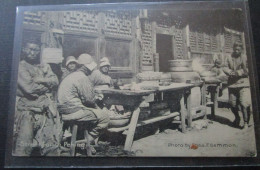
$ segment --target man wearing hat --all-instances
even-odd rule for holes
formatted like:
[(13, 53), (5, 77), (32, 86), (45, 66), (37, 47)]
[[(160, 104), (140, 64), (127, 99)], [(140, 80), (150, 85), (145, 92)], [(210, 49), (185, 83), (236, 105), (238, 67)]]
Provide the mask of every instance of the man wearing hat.
[(66, 63), (66, 69), (63, 73), (61, 80), (62, 80), (68, 75), (73, 72), (77, 70), (78, 66), (78, 63), (74, 56), (70, 56), (68, 57), (67, 57), (66, 61), (65, 65)]
[(99, 79), (103, 77), (96, 77), (94, 73), (97, 69), (97, 65), (89, 54), (81, 54), (78, 59), (79, 69), (65, 77), (59, 86), (58, 91), (58, 109), (61, 114), (64, 121), (68, 121), (72, 120), (77, 121), (87, 121), (94, 120), (92, 121), (95, 125), (95, 127), (89, 131), (91, 138), (91, 143), (93, 144), (95, 139), (99, 136), (102, 131), (107, 128), (109, 121), (109, 117), (107, 112), (105, 112), (98, 107), (97, 108), (96, 101), (97, 99), (94, 92), (94, 86), (101, 83), (107, 83)]
[(108, 75), (108, 73), (111, 67), (111, 65), (108, 58), (106, 57), (104, 57), (100, 60), (99, 69), (101, 72), (102, 73), (106, 75)]

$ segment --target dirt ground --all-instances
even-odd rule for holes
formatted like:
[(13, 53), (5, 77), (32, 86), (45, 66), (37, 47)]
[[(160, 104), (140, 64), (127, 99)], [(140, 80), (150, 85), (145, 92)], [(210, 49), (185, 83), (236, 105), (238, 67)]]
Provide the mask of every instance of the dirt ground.
[[(254, 156), (256, 155), (255, 142), (255, 138), (254, 127), (251, 118), (251, 126), (247, 129), (241, 129), (232, 127), (232, 123), (234, 119), (232, 112), (227, 108), (219, 108), (216, 112), (216, 118), (213, 120), (197, 120), (193, 122), (193, 125), (198, 124), (203, 124), (208, 126), (201, 129), (195, 128), (191, 129), (184, 134), (178, 130), (174, 129), (166, 129), (159, 133), (135, 140), (133, 144), (132, 149), (136, 156), (171, 156), (196, 157), (200, 156), (203, 157), (207, 156), (222, 157), (235, 157)], [(241, 127), (243, 124), (241, 120)]]

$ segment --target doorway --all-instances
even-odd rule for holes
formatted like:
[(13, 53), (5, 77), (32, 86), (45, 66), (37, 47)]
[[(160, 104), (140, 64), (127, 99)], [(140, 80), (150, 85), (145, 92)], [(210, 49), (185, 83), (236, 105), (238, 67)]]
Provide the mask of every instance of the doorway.
[(159, 53), (159, 71), (162, 72), (168, 72), (169, 70), (169, 64), (168, 60), (172, 60), (173, 58), (172, 40), (172, 36), (171, 35), (157, 34), (156, 35), (156, 52)]

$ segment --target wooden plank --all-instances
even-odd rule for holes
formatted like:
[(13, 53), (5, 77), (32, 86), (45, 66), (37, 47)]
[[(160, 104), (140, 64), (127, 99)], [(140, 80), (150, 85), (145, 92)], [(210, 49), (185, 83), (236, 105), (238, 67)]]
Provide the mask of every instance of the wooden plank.
[(141, 103), (142, 101), (142, 100), (141, 96), (128, 96), (119, 94), (115, 95), (109, 94), (106, 95), (105, 93), (103, 101), (105, 103), (103, 104), (110, 105), (117, 105), (132, 106), (136, 104), (137, 102)]
[(109, 128), (108, 131), (111, 132), (121, 132), (129, 128), (129, 125), (127, 126), (116, 128)]
[(124, 150), (131, 151), (131, 149), (133, 141), (136, 128), (138, 119), (139, 117), (140, 112), (140, 108), (138, 106), (134, 111), (132, 115), (129, 127), (129, 129), (126, 139), (124, 147)]
[[(153, 118), (146, 120), (144, 120), (138, 123), (137, 126), (138, 127), (142, 126), (156, 122), (164, 120), (171, 118), (172, 118), (179, 115), (181, 113), (177, 112), (174, 112), (166, 116), (161, 116)], [(128, 129), (129, 127), (130, 126), (126, 126), (125, 127), (115, 128), (111, 128), (107, 130), (110, 132), (120, 132)]]
[[(116, 94), (130, 96), (141, 96), (148, 95), (152, 93), (156, 92), (156, 90), (142, 90), (134, 91), (126, 90), (122, 90), (107, 88), (100, 87), (95, 89), (95, 92), (105, 94), (115, 95)], [(172, 83), (171, 85), (167, 86), (159, 86), (159, 90), (157, 90), (161, 92), (164, 91), (174, 91), (183, 89), (187, 88), (188, 89), (194, 87), (194, 85), (193, 84), (181, 83)]]
[(179, 115), (181, 113), (177, 112), (173, 112), (173, 113), (168, 114), (170, 115), (165, 116), (161, 116), (157, 117), (142, 121), (138, 123), (137, 127), (149, 124), (160, 121), (168, 119)]
[[(156, 117), (151, 119), (145, 120), (138, 123), (137, 126), (138, 127), (150, 124), (156, 122), (164, 120), (178, 116), (180, 113), (178, 112), (174, 112), (166, 116), (164, 116)], [(128, 131), (126, 128), (123, 133), (123, 134), (127, 134), (128, 132)], [(178, 121), (179, 124), (181, 121)]]
[(187, 88), (188, 89), (194, 87), (194, 86), (193, 84), (181, 83), (172, 83), (171, 85), (167, 86), (159, 86), (159, 90), (160, 92), (163, 91), (174, 91), (183, 89)]
[(172, 123), (176, 123), (181, 124), (181, 121), (174, 120), (173, 122), (172, 120)]
[(95, 92), (98, 93), (107, 94), (114, 95), (118, 94), (117, 95), (135, 96), (139, 96), (148, 95), (154, 92), (153, 90), (142, 90), (134, 91), (126, 90), (122, 90), (107, 88), (95, 88)]

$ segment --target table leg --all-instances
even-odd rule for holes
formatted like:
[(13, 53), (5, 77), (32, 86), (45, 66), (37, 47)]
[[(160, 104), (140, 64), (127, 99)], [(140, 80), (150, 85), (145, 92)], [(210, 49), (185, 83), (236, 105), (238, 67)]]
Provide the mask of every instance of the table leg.
[(213, 104), (214, 102), (214, 116), (213, 119), (215, 117), (216, 111), (218, 107), (218, 100), (219, 90), (219, 86), (216, 86), (214, 98)]
[(206, 106), (206, 84), (204, 83), (201, 88), (201, 104), (204, 106)]
[(186, 108), (185, 110), (184, 97), (184, 93), (181, 94), (180, 104), (181, 110), (180, 108), (181, 120), (181, 129), (184, 134), (186, 131), (185, 119), (185, 115), (186, 111), (185, 112)]
[(128, 131), (124, 147), (124, 150), (131, 151), (131, 149), (133, 141), (136, 128), (138, 119), (139, 117), (140, 112), (140, 108), (138, 106), (134, 111), (132, 115)]
[(204, 119), (207, 119), (207, 115), (206, 102), (206, 85), (204, 82), (203, 85), (201, 87), (201, 105), (204, 106), (205, 106), (205, 112)]
[(218, 107), (218, 101), (217, 100), (219, 92), (219, 86), (217, 86), (214, 88), (215, 89), (211, 91), (211, 101), (213, 102), (213, 106), (211, 108), (211, 116), (214, 120), (215, 116), (216, 110)]
[(187, 92), (187, 104), (186, 102), (187, 108), (187, 116), (188, 124), (188, 128), (191, 128), (192, 121), (191, 108), (191, 90), (190, 88)]

